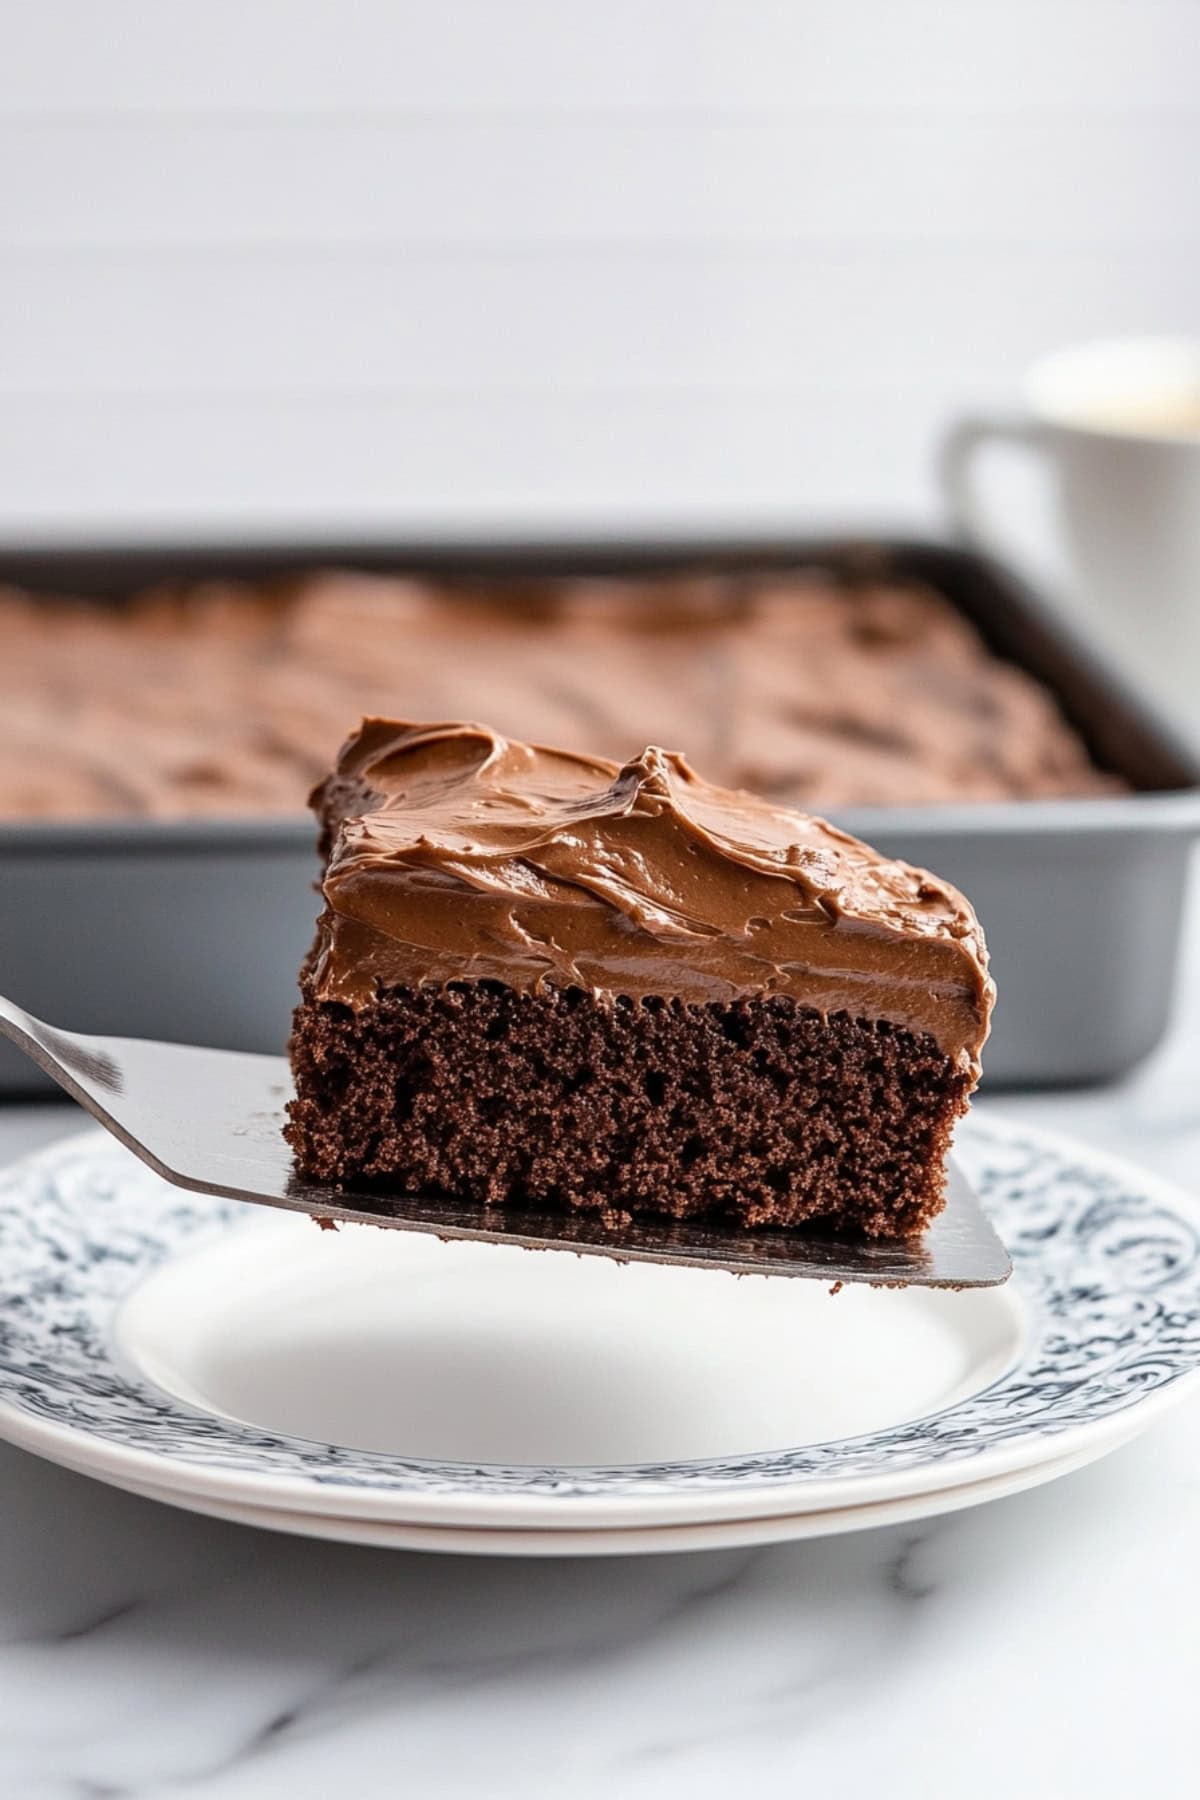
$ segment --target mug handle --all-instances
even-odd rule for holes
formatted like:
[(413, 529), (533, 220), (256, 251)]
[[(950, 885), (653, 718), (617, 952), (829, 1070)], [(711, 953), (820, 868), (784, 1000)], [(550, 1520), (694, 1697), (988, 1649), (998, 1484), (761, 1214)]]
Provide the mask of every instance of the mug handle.
[(979, 499), (974, 478), (978, 453), (988, 445), (1002, 443), (1040, 451), (1046, 448), (1047, 435), (1043, 426), (1034, 420), (1018, 417), (988, 417), (968, 415), (954, 422), (943, 436), (938, 451), (938, 474), (943, 497), (957, 535), (978, 541), (987, 538), (986, 512)]

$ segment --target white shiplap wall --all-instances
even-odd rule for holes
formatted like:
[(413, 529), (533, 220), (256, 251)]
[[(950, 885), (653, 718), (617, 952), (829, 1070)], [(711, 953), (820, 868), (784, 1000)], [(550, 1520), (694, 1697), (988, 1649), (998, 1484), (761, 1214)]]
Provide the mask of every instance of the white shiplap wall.
[(2, 0), (0, 60), (0, 533), (228, 519), (438, 526), (478, 522), (927, 516), (934, 508), (929, 452), (941, 420), (966, 400), (1007, 395), (1032, 355), (1080, 335), (1200, 325), (1200, 2), (1192, 0), (586, 0)]

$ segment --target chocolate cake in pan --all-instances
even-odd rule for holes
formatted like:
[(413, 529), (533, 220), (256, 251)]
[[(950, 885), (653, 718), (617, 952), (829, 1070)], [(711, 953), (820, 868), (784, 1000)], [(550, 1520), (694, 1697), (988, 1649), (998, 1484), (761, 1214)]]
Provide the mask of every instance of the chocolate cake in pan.
[(709, 777), (816, 810), (1099, 795), (1124, 785), (1096, 767), (1050, 692), (1022, 669), (990, 653), (972, 625), (929, 585), (906, 578), (843, 580), (823, 571), (778, 569), (487, 581), (320, 571), (264, 582), (209, 581), (163, 584), (111, 605), (0, 590), (0, 818), (256, 818), (300, 813), (305, 792), (331, 762), (349, 720), (372, 712), (429, 718), (484, 717), (512, 736), (625, 761), (650, 743), (684, 744)]
[[(73, 1018), (81, 1027), (275, 1053), (286, 1037), (297, 966), (312, 935), (312, 835), (303, 797), (332, 763), (348, 723), (364, 715), (485, 719), (509, 736), (627, 763), (651, 743), (683, 747), (707, 779), (824, 815), (889, 854), (937, 871), (972, 896), (1005, 999), (987, 1046), (988, 1084), (1106, 1080), (1134, 1066), (1160, 1040), (1172, 1010), (1192, 843), (1200, 831), (1200, 768), (1194, 751), (1072, 622), (1003, 563), (962, 547), (857, 534), (853, 539), (665, 537), (640, 542), (459, 540), (434, 543), (399, 536), (6, 545), (0, 560), (0, 987), (44, 1018)], [(42, 1077), (0, 1045), (0, 1088), (26, 1092)]]

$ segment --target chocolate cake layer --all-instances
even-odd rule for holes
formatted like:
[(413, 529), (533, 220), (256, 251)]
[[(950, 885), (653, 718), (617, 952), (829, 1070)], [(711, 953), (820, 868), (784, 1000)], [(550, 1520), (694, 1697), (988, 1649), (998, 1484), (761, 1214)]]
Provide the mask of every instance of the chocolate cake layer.
[(500, 1205), (584, 1207), (793, 1226), (815, 1219), (877, 1235), (919, 1230), (940, 1206), (950, 1130), (976, 1080), (993, 997), (984, 943), (969, 903), (949, 885), (877, 853), (824, 822), (703, 781), (680, 756), (651, 748), (626, 764), (513, 742), (484, 726), (370, 719), (345, 747), (334, 772), (313, 796), (326, 840), (325, 907), (303, 983), (291, 1049), (297, 1089), (287, 1133), (302, 1171), (323, 1181), (368, 1182)]
[(492, 982), (389, 991), (362, 1012), (319, 999), (310, 978), (297, 1016), (292, 1051), (298, 1093), (286, 1132), (302, 1170), (318, 1180), (495, 1205), (718, 1219), (752, 1228), (819, 1224), (878, 1237), (922, 1230), (943, 1204), (944, 1161), (954, 1120), (964, 1109), (972, 1079), (928, 1037), (837, 1015), (827, 1018), (786, 996), (689, 1007), (678, 1000), (603, 1001), (578, 989), (525, 994)]
[(970, 626), (937, 593), (909, 581), (841, 583), (816, 572), (777, 571), (457, 586), (407, 578), (324, 573), (262, 585), (218, 581), (159, 588), (116, 605), (0, 590), (0, 817), (142, 816), (288, 814), (333, 759), (348, 720), (374, 712), (429, 718), (482, 716), (517, 736), (627, 761), (649, 742), (684, 744), (711, 777), (808, 808), (1096, 794), (1121, 786), (1095, 768), (1049, 694), (1021, 671), (991, 656)]

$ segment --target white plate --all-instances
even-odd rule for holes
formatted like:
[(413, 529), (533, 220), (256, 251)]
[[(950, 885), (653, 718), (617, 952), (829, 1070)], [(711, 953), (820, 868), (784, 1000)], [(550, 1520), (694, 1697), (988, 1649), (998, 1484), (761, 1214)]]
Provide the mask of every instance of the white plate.
[(959, 1149), (1014, 1258), (1015, 1278), (1006, 1290), (952, 1294), (847, 1287), (834, 1298), (822, 1285), (639, 1266), (350, 1228), (334, 1236), (295, 1216), (267, 1214), (169, 1188), (104, 1136), (92, 1133), (30, 1159), (0, 1179), (0, 1436), (105, 1478), (216, 1502), (412, 1526), (522, 1530), (650, 1528), (821, 1512), (924, 1495), (1113, 1444), (1180, 1397), (1200, 1363), (1200, 1246), (1191, 1202), (1114, 1160), (1042, 1134), (972, 1119)]
[[(1123, 1438), (1005, 1475), (899, 1499), (858, 1506), (701, 1524), (642, 1528), (518, 1530), (425, 1526), (240, 1504), (130, 1480), (120, 1483), (128, 1491), (157, 1502), (253, 1528), (377, 1548), (486, 1556), (542, 1557), (670, 1554), (745, 1547), (837, 1535), (922, 1520), (1014, 1495), (1080, 1469), (1117, 1446)], [(1138, 1434), (1132, 1427), (1124, 1438)]]

